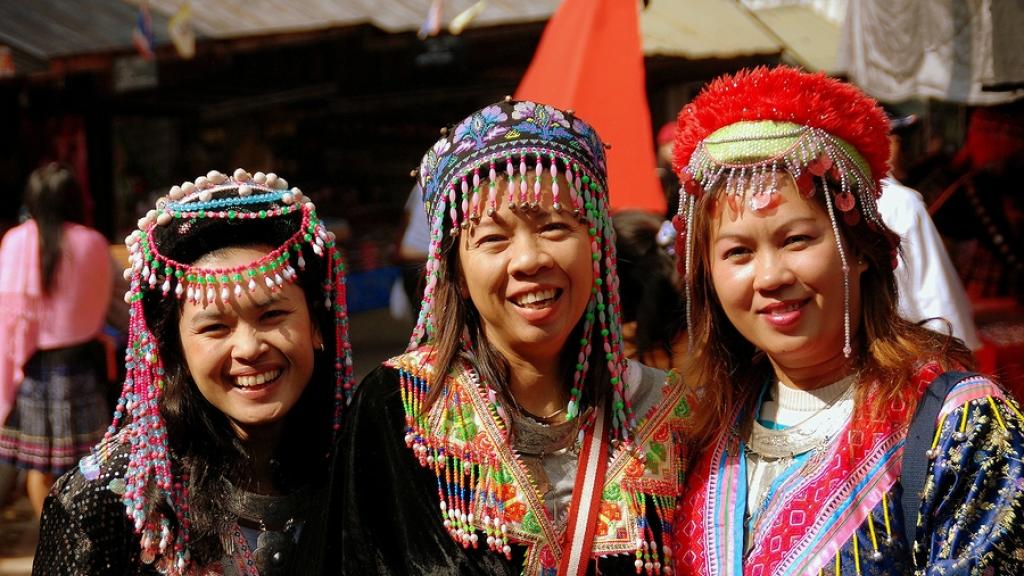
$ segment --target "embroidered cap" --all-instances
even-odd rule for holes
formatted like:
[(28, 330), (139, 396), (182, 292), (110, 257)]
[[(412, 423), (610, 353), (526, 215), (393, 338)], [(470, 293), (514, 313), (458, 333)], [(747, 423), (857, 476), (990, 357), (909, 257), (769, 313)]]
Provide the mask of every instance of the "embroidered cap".
[[(509, 201), (533, 206), (540, 202), (540, 183), (536, 182), (531, 194), (525, 179), (528, 166), (539, 173), (546, 167), (556, 176), (560, 167), (568, 180), (575, 210), (583, 210), (578, 193), (584, 177), (606, 191), (607, 185), (604, 146), (594, 129), (570, 112), (535, 102), (506, 99), (475, 112), (443, 135), (422, 158), (418, 174), (427, 213), (433, 230), (434, 219), (444, 215), (436, 210), (438, 200), (448, 200), (453, 218), (460, 218), (453, 204), (460, 197), (466, 205), (462, 207), (461, 217), (480, 216), (480, 209), (494, 210), (499, 200), (496, 189), (499, 175), (518, 179), (520, 190), (510, 190)], [(488, 181), (487, 190), (479, 189), (482, 178)]]

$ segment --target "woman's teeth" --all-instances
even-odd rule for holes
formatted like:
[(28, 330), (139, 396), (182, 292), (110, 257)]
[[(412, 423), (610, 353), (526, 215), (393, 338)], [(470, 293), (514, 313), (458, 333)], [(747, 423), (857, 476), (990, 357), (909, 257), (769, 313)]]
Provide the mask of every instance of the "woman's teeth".
[(271, 371), (259, 374), (240, 376), (235, 378), (235, 385), (242, 388), (247, 388), (261, 385), (274, 380), (283, 372), (279, 369), (276, 369)]
[(557, 289), (548, 289), (535, 292), (531, 292), (518, 297), (512, 301), (514, 304), (520, 307), (538, 308), (548, 304), (557, 296)]
[(800, 308), (803, 303), (798, 301), (785, 306), (776, 308), (771, 311), (771, 315), (781, 315), (792, 312)]

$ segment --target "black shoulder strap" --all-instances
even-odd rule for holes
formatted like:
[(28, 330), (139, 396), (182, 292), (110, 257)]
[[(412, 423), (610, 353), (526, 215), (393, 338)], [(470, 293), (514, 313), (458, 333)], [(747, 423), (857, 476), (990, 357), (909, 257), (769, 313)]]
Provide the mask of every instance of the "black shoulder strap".
[(916, 539), (917, 523), (921, 502), (921, 497), (931, 460), (927, 453), (934, 438), (937, 417), (948, 393), (958, 382), (977, 374), (970, 372), (945, 372), (933, 380), (921, 399), (909, 428), (904, 448), (900, 481), (903, 490), (901, 502), (904, 520), (904, 529), (908, 544), (912, 550)]

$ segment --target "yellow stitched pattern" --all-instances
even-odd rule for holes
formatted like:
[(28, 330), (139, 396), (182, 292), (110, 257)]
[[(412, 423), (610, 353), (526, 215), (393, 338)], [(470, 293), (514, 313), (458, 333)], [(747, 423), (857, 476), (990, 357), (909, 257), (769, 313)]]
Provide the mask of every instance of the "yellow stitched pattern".
[(858, 540), (855, 532), (853, 535), (853, 551), (855, 566), (855, 571), (858, 576), (861, 574), (858, 545)]
[(883, 512), (885, 529), (886, 529), (887, 538), (892, 539), (892, 534), (890, 520), (888, 511), (887, 498), (885, 494), (883, 494), (882, 499)]
[(998, 422), (1000, 426), (1003, 430), (1006, 430), (1006, 426), (994, 401), (990, 395), (987, 399)]
[(931, 447), (931, 450), (935, 450), (939, 441), (940, 437), (944, 424), (947, 415), (943, 415), (936, 429)]
[(873, 549), (874, 552), (878, 552), (878, 547), (876, 534), (875, 530), (873, 526), (873, 519), (871, 514), (869, 513), (867, 517), (870, 537)]
[(1022, 420), (1024, 420), (1024, 415), (1016, 407), (1012, 400), (1008, 400), (1003, 403), (1007, 406)]

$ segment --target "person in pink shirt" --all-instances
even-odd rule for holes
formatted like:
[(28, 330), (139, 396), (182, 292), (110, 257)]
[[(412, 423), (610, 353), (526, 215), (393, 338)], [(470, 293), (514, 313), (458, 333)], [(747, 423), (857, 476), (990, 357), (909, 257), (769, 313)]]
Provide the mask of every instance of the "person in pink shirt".
[(98, 232), (81, 223), (86, 219), (82, 193), (70, 170), (52, 163), (30, 174), (24, 200), (31, 218), (8, 232), (0, 245), (0, 423), (0, 460), (28, 470), (27, 487), (29, 498), (38, 515), (55, 477), (73, 467), (102, 438), (107, 425), (108, 410), (103, 381), (105, 354), (96, 339), (102, 328), (110, 300), (112, 281), (108, 241)]

